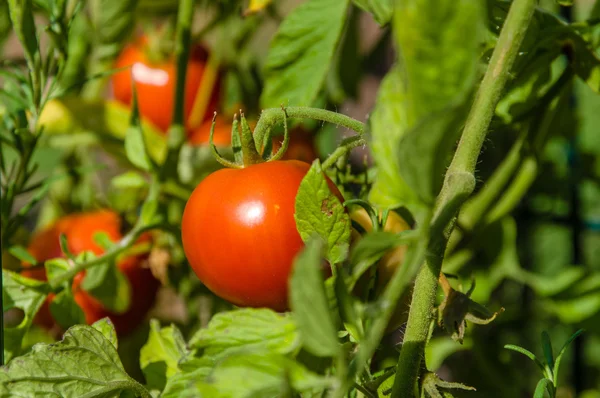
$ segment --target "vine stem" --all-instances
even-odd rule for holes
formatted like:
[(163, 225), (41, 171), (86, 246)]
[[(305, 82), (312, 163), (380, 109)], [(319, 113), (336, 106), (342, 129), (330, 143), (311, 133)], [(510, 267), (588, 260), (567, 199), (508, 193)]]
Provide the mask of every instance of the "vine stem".
[(102, 255), (85, 262), (77, 263), (71, 268), (50, 281), (48, 282), (53, 290), (61, 286), (63, 283), (68, 281), (75, 277), (78, 273), (97, 265), (115, 258), (128, 249), (133, 245), (140, 235), (149, 230), (161, 227), (160, 225), (150, 225), (142, 227), (135, 227), (117, 243), (108, 250)]
[(284, 107), (284, 113), (281, 108), (270, 108), (263, 110), (255, 128), (254, 134), (258, 152), (262, 154), (262, 149), (266, 142), (267, 136), (274, 127), (284, 122), (284, 117), (290, 118), (311, 119), (328, 122), (351, 129), (356, 132), (361, 136), (364, 134), (365, 126), (362, 122), (342, 114), (327, 110), (308, 107)]
[(391, 397), (410, 398), (414, 397), (414, 392), (422, 362), (438, 287), (438, 280), (448, 237), (454, 226), (453, 222), (460, 208), (476, 187), (474, 174), (476, 163), (497, 105), (499, 101), (536, 6), (537, 0), (514, 0), (509, 11), (484, 77), (476, 95), (455, 154), (446, 174), (441, 192), (436, 201), (425, 262), (416, 278), (414, 292), (406, 332), (397, 367), (397, 371)]

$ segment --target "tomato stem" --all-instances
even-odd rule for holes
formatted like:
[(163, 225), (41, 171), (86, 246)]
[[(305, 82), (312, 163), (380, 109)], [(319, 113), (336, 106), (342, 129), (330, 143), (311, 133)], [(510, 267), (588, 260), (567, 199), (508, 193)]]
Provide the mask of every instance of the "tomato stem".
[(281, 108), (271, 108), (263, 110), (256, 126), (254, 136), (258, 151), (262, 153), (273, 128), (283, 123), (285, 118), (313, 119), (328, 122), (351, 129), (361, 135), (364, 133), (365, 129), (364, 123), (342, 114), (335, 112), (318, 108), (304, 107), (284, 107), (285, 113), (281, 112)]
[[(279, 149), (276, 154), (271, 157), (270, 160), (278, 160), (282, 158), (287, 150), (289, 145), (290, 137), (288, 129), (287, 120), (287, 114), (285, 108), (282, 107), (284, 130), (284, 139)], [(265, 150), (271, 151), (272, 145), (267, 144)]]
[[(397, 371), (391, 396), (404, 398), (413, 397), (420, 371), (428, 337), (432, 310), (435, 302), (442, 263), (448, 239), (453, 228), (455, 218), (462, 205), (472, 193), (475, 187), (474, 173), (477, 161), (491, 121), (537, 4), (537, 0), (514, 0), (510, 7), (508, 14), (484, 77), (478, 89), (455, 154), (446, 174), (441, 192), (436, 201), (426, 259), (416, 279), (406, 332), (397, 367)], [(375, 321), (386, 322), (389, 317), (385, 316)], [(391, 283), (384, 295), (392, 287)]]
[(366, 140), (360, 135), (357, 135), (344, 139), (332, 154), (322, 163), (322, 167), (324, 170), (334, 165), (338, 159), (344, 156), (348, 153), (354, 148), (361, 146), (363, 146), (367, 144)]

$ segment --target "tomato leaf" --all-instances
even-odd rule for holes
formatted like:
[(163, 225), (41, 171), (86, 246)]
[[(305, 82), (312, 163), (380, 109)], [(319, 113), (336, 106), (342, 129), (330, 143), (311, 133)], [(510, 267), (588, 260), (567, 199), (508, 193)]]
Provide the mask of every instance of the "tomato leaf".
[(382, 257), (390, 250), (400, 245), (405, 244), (414, 238), (417, 233), (416, 231), (406, 231), (396, 234), (380, 231), (365, 234), (352, 250), (350, 256), (350, 262), (352, 265), (352, 272), (349, 285), (352, 289), (355, 284), (365, 271)]
[(106, 339), (110, 341), (116, 350), (118, 347), (118, 342), (115, 328), (110, 318), (106, 317), (94, 322), (91, 326), (103, 334)]
[(8, 251), (11, 254), (16, 258), (28, 264), (35, 265), (37, 264), (37, 260), (23, 247), (18, 245), (16, 245), (9, 248)]
[(293, 10), (284, 20), (271, 43), (265, 66), (265, 87), (260, 100), (262, 108), (285, 106), (309, 106), (313, 104), (322, 88), (331, 63), (347, 17), (348, 0), (308, 0)]
[(119, 189), (137, 189), (146, 188), (148, 185), (148, 181), (139, 173), (135, 171), (131, 170), (112, 178), (111, 183), (112, 186)]
[(177, 374), (168, 380), (165, 390), (162, 394), (161, 398), (172, 398), (184, 396), (192, 398), (211, 397), (252, 397), (281, 396), (284, 392), (317, 393), (331, 386), (331, 380), (313, 373), (298, 363), (280, 354), (259, 351), (254, 353), (240, 353), (226, 358), (211, 369), (209, 377), (203, 376), (197, 371)]
[(305, 242), (316, 234), (326, 242), (326, 257), (330, 263), (338, 263), (345, 259), (349, 246), (351, 221), (343, 206), (335, 195), (330, 190), (320, 164), (319, 160), (315, 160), (310, 169), (302, 181), (298, 190), (295, 203), (295, 218), (298, 231), (301, 237)]
[(4, 344), (4, 356), (6, 362), (15, 356), (19, 354), (23, 337), (30, 327), (34, 317), (37, 312), (46, 298), (48, 292), (50, 291), (47, 283), (24, 277), (16, 273), (2, 269), (2, 276), (3, 314), (12, 309), (18, 309), (22, 310), (24, 314), (24, 318), (19, 325), (12, 327), (5, 325), (3, 332)]
[(365, 11), (370, 13), (378, 24), (381, 26), (383, 26), (389, 23), (392, 17), (393, 11), (393, 4), (392, 0), (353, 0), (353, 3), (358, 7)]
[(114, 261), (107, 261), (92, 267), (87, 270), (81, 285), (83, 289), (102, 302), (106, 308), (115, 313), (124, 313), (129, 307), (131, 299), (131, 287), (128, 280), (118, 268)]
[(551, 380), (550, 380), (546, 378), (542, 378), (544, 379), (540, 379), (538, 383), (534, 392), (533, 398), (544, 398), (546, 395), (546, 393), (551, 394), (551, 389), (553, 385)]
[(135, 24), (135, 13), (137, 0), (126, 0), (115, 2), (111, 0), (98, 0), (93, 3), (94, 7), (91, 8), (92, 20), (95, 32), (96, 52), (95, 56), (99, 58), (110, 59), (114, 58), (120, 51), (123, 44), (133, 29)]
[(66, 288), (55, 296), (50, 303), (49, 307), (53, 318), (61, 328), (66, 329), (77, 324), (85, 324), (85, 314), (75, 301), (73, 294), (69, 288)]
[(299, 334), (293, 318), (288, 314), (280, 314), (268, 309), (256, 309), (249, 308), (219, 313), (211, 319), (207, 328), (201, 329), (191, 338), (189, 344), (191, 348), (203, 349), (204, 355), (219, 359), (237, 352), (257, 349), (284, 354), (295, 352), (300, 346)]
[(114, 397), (125, 391), (143, 392), (148, 394), (144, 387), (127, 375), (112, 342), (107, 339), (104, 334), (93, 327), (85, 325), (78, 325), (69, 329), (64, 335), (62, 341), (52, 344), (36, 344), (29, 353), (13, 360), (0, 369), (0, 394), (15, 396), (44, 396), (53, 395), (69, 397), (99, 396)]
[(153, 319), (150, 323), (150, 333), (147, 341), (140, 351), (140, 365), (144, 374), (149, 389), (162, 391), (165, 387), (167, 379), (180, 372), (178, 363), (188, 352), (183, 336), (177, 327), (173, 325), (162, 328), (157, 320)]
[(321, 271), (321, 260), (323, 245), (319, 238), (308, 240), (305, 249), (295, 258), (290, 284), (290, 305), (292, 309), (306, 350), (317, 356), (323, 357), (339, 355), (340, 347), (337, 337), (337, 333), (329, 306)]
[(369, 194), (369, 201), (383, 208), (395, 208), (415, 202), (417, 197), (401, 175), (397, 174), (400, 167), (397, 151), (402, 137), (406, 133), (408, 118), (406, 109), (406, 99), (403, 93), (405, 90), (401, 72), (399, 67), (395, 66), (384, 78), (380, 86), (377, 96), (377, 102), (368, 122), (368, 135), (370, 139), (370, 145), (377, 167), (377, 174), (372, 188)]
[(8, 7), (13, 29), (20, 42), (22, 43), (29, 68), (32, 74), (35, 66), (39, 59), (38, 37), (33, 16), (33, 8), (31, 0), (8, 0)]
[(334, 281), (335, 297), (336, 295), (340, 317), (343, 322), (346, 329), (355, 340), (355, 341), (360, 342), (364, 335), (363, 325), (362, 324), (357, 309), (357, 302), (356, 298), (352, 296), (349, 287), (346, 282), (343, 274), (338, 269), (338, 275), (333, 277)]
[(125, 136), (125, 148), (126, 156), (133, 165), (145, 171), (149, 171), (152, 167), (152, 161), (148, 153), (142, 129), (137, 102), (137, 96), (135, 86), (133, 86), (133, 99), (130, 125)]

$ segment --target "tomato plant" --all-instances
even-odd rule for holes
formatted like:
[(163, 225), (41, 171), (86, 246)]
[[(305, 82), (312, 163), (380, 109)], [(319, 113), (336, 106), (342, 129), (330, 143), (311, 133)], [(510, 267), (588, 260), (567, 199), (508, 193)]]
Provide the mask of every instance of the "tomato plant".
[[(396, 398), (469, 396), (593, 397), (600, 393), (600, 316), (599, 209), (600, 5), (589, 1), (485, 0), (308, 0), (276, 1), (113, 0), (10, 0), (0, 3), (0, 98), (0, 241), (2, 252), (2, 337), (0, 395), (85, 397), (273, 397)], [(542, 372), (535, 372), (525, 357), (533, 360)], [(566, 341), (560, 351), (552, 344)]]

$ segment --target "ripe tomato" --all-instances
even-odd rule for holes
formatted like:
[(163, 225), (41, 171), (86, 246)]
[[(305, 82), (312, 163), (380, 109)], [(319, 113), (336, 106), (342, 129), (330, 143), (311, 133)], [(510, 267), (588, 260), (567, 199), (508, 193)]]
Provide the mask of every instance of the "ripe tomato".
[[(122, 335), (132, 332), (143, 320), (147, 312), (152, 306), (160, 283), (154, 278), (149, 268), (142, 267), (144, 256), (135, 256), (121, 259), (117, 265), (127, 278), (131, 286), (131, 306), (124, 314), (114, 314), (105, 309), (100, 302), (85, 291), (80, 286), (84, 276), (84, 272), (77, 274), (74, 279), (72, 287), (75, 301), (83, 310), (88, 324), (108, 316), (113, 322), (118, 333)], [(85, 251), (91, 251), (98, 255), (104, 250), (94, 242), (93, 237), (96, 232), (103, 231), (113, 240), (119, 240), (122, 236), (120, 229), (121, 223), (118, 215), (111, 211), (102, 210), (88, 213), (73, 214), (62, 218), (33, 237), (28, 250), (39, 263), (52, 258), (62, 257), (59, 240), (60, 234), (66, 234), (69, 250), (75, 254)], [(49, 310), (49, 305), (54, 296), (50, 295), (37, 315), (35, 322), (48, 328), (54, 327), (54, 322)], [(47, 280), (44, 267), (23, 271), (23, 275), (40, 280)], [(139, 240), (148, 240), (149, 236), (143, 236)]]
[[(384, 255), (380, 260), (377, 266), (377, 270), (378, 274), (375, 289), (376, 294), (381, 294), (397, 269), (403, 263), (407, 248), (404, 244), (395, 248)], [(406, 291), (401, 299), (397, 304), (396, 308), (387, 328), (388, 331), (395, 329), (407, 320), (409, 306), (411, 297), (410, 292)], [(385, 232), (397, 233), (411, 229), (408, 224), (397, 212), (389, 211), (384, 230)], [(356, 222), (368, 233), (373, 230), (371, 219), (364, 208), (358, 208), (350, 213), (351, 219)], [(355, 291), (360, 294), (366, 288), (368, 281), (368, 277), (365, 273), (362, 278), (357, 283)], [(361, 235), (353, 227), (352, 232), (352, 243), (354, 244), (360, 239)]]
[[(266, 162), (239, 169), (222, 169), (211, 174), (198, 185), (187, 202), (182, 221), (182, 234), (184, 251), (191, 266), (201, 281), (217, 295), (237, 305), (255, 307), (268, 307), (278, 311), (287, 310), (288, 280), (294, 258), (303, 247), (303, 242), (297, 230), (294, 217), (296, 196), (300, 183), (310, 168), (309, 164), (295, 160)], [(341, 199), (341, 194), (332, 182), (328, 181), (331, 191)]]
[[(171, 122), (174, 101), (176, 78), (176, 66), (175, 59), (171, 58), (159, 63), (152, 62), (147, 55), (148, 47), (147, 38), (141, 37), (138, 41), (126, 47), (116, 61), (115, 68), (132, 67), (114, 74), (112, 78), (114, 97), (120, 102), (130, 105), (132, 100), (132, 78), (135, 83), (140, 114), (150, 120), (159, 128), (166, 132)], [(203, 47), (196, 45), (191, 50), (187, 67), (184, 112), (185, 119), (187, 120), (191, 112), (193, 104), (199, 89), (206, 64), (208, 53)], [(211, 118), (213, 113), (217, 109), (219, 89), (218, 78), (205, 114), (204, 118)]]

